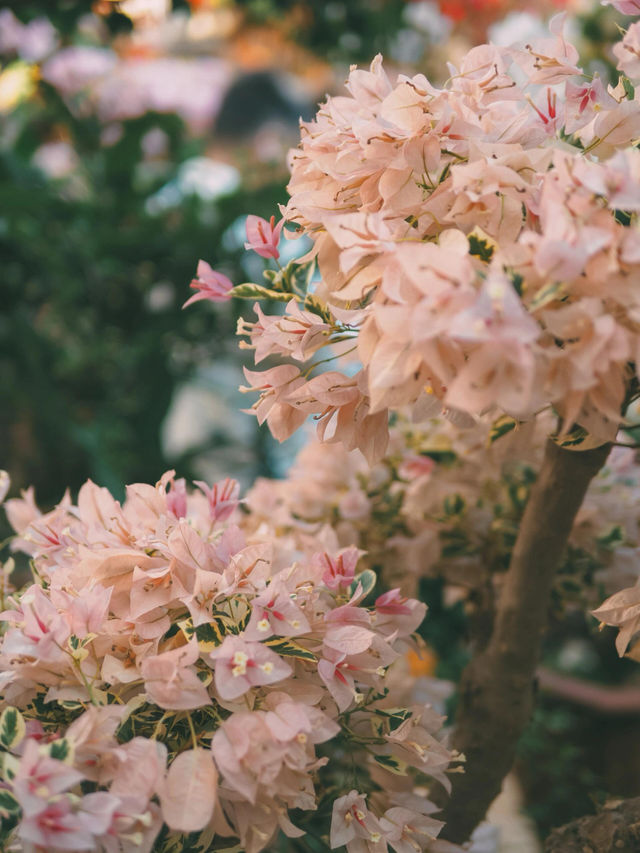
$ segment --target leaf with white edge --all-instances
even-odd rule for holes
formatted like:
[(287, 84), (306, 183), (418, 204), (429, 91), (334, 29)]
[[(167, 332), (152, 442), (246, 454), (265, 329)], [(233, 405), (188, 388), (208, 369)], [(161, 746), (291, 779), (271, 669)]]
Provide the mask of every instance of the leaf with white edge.
[(588, 432), (582, 427), (576, 424), (570, 432), (563, 435), (552, 435), (551, 437), (558, 446), (565, 448), (575, 447), (583, 444), (588, 436)]
[(334, 318), (329, 308), (324, 301), (323, 301), (313, 293), (307, 293), (304, 302), (304, 308), (308, 311), (320, 317), (326, 323), (331, 324), (334, 322)]
[(404, 722), (412, 716), (412, 712), (408, 709), (404, 708), (389, 708), (385, 709), (376, 709), (375, 713), (379, 716), (386, 718), (388, 721), (390, 730), (393, 731), (397, 728)]
[(311, 283), (316, 267), (316, 261), (314, 259), (301, 264), (295, 260), (289, 263), (284, 271), (284, 275), (291, 284), (293, 288), (302, 291), (306, 291)]
[(536, 291), (529, 305), (529, 310), (534, 311), (538, 310), (556, 301), (562, 301), (566, 295), (566, 287), (564, 282), (555, 281), (546, 284)]
[(19, 758), (9, 753), (0, 753), (0, 777), (6, 781), (10, 781), (14, 779), (19, 770), (20, 764)]
[(170, 767), (160, 787), (159, 794), (163, 818), (170, 829), (183, 832), (195, 832), (204, 829), (212, 818), (216, 797), (218, 775), (210, 751), (198, 748), (179, 754)]
[(202, 653), (207, 653), (221, 644), (228, 632), (224, 621), (220, 619), (194, 627), (193, 622), (191, 617), (178, 622), (178, 626), (187, 640), (190, 641), (194, 635), (197, 639), (199, 648)]
[(317, 662), (317, 657), (311, 652), (295, 641), (289, 638), (275, 638), (265, 641), (264, 644), (280, 655), (293, 657), (302, 660)]
[(480, 258), (484, 262), (488, 263), (491, 259), (498, 246), (497, 242), (479, 227), (477, 227), (467, 235), (469, 245), (469, 253)]
[(5, 789), (0, 789), (0, 815), (14, 814), (20, 812), (20, 806), (17, 800), (9, 790)]
[(507, 415), (503, 415), (494, 421), (490, 429), (487, 441), (488, 446), (492, 445), (497, 440), (518, 427), (518, 421)]
[(26, 727), (24, 719), (19, 711), (13, 707), (9, 707), (4, 710), (0, 716), (0, 746), (5, 749), (12, 749), (20, 743), (26, 734)]
[(549, 436), (557, 445), (568, 450), (574, 450), (581, 451), (593, 449), (600, 446), (605, 443), (602, 439), (592, 435), (583, 427), (579, 425), (575, 425), (570, 432), (560, 435), (557, 434)]
[(404, 762), (402, 762), (392, 756), (386, 755), (375, 755), (374, 759), (380, 766), (396, 775), (405, 776), (407, 775), (407, 771), (408, 765)]
[(377, 582), (377, 575), (372, 569), (366, 569), (354, 577), (354, 580), (350, 586), (350, 592), (352, 596), (360, 583), (361, 588), (361, 597), (363, 599), (373, 591)]
[(69, 740), (65, 738), (61, 738), (54, 741), (49, 745), (49, 753), (52, 758), (70, 765), (73, 763), (74, 753), (73, 743)]
[(190, 641), (194, 635), (195, 629), (192, 618), (190, 617), (182, 620), (177, 623), (180, 630), (181, 630), (187, 641)]
[(254, 283), (243, 283), (234, 287), (230, 292), (233, 297), (245, 299), (269, 299), (277, 301), (289, 302), (292, 298), (290, 292), (279, 292)]

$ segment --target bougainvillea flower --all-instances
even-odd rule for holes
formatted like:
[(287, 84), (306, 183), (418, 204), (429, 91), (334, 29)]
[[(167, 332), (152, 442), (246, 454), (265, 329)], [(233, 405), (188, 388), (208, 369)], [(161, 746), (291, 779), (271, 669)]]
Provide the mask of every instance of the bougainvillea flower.
[(275, 216), (272, 216), (268, 222), (264, 219), (255, 215), (248, 215), (246, 222), (246, 231), (247, 241), (244, 245), (246, 250), (254, 250), (260, 257), (278, 259), (280, 255), (278, 248), (282, 229), (284, 222), (283, 218), (275, 225)]
[(221, 302), (228, 301), (231, 297), (231, 292), (233, 285), (229, 278), (225, 275), (212, 269), (207, 262), (200, 260), (198, 264), (196, 277), (190, 282), (190, 287), (198, 291), (184, 303), (183, 308), (201, 300), (208, 300), (214, 302)]

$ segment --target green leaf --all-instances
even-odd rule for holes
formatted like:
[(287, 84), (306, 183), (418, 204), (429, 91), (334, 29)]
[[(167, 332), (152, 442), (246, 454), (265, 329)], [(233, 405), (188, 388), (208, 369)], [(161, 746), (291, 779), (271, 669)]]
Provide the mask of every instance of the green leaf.
[(188, 642), (194, 636), (197, 638), (200, 651), (205, 653), (220, 645), (223, 641), (225, 636), (230, 633), (222, 618), (215, 619), (211, 622), (202, 624), (194, 628), (192, 619), (188, 618), (179, 622), (178, 625)]
[(493, 422), (489, 434), (487, 442), (489, 446), (491, 445), (500, 438), (513, 430), (518, 426), (518, 421), (507, 415), (503, 415)]
[(613, 525), (607, 533), (597, 537), (597, 543), (602, 547), (613, 550), (624, 542), (624, 533), (620, 525)]
[(304, 308), (320, 317), (325, 322), (329, 324), (333, 323), (334, 319), (328, 306), (313, 293), (307, 293), (304, 302)]
[(72, 743), (68, 740), (64, 738), (52, 742), (49, 746), (49, 751), (50, 757), (68, 764), (72, 762), (74, 752)]
[(269, 640), (266, 640), (264, 644), (280, 655), (293, 657), (302, 660), (317, 662), (317, 657), (311, 652), (292, 639), (288, 638), (274, 638)]
[(441, 554), (443, 558), (447, 559), (465, 556), (470, 556), (476, 553), (478, 549), (469, 540), (466, 533), (458, 528), (440, 530), (438, 535), (441, 542)]
[(483, 261), (488, 263), (491, 259), (494, 253), (497, 244), (487, 235), (483, 234), (480, 229), (477, 229), (468, 235), (469, 249), (469, 254), (479, 257)]
[(511, 270), (512, 271), (507, 271), (512, 284), (517, 294), (521, 297), (523, 293), (524, 278), (521, 274)]
[(629, 100), (633, 101), (635, 97), (635, 88), (630, 80), (626, 76), (622, 76), (622, 84), (626, 95)]
[(375, 755), (374, 759), (380, 766), (396, 775), (407, 776), (407, 769), (408, 765), (404, 762), (402, 762), (392, 756), (384, 755)]
[(210, 623), (206, 623), (196, 626), (195, 633), (200, 651), (207, 652), (220, 645), (228, 632), (222, 620), (216, 620)]
[(19, 744), (25, 736), (26, 730), (25, 722), (20, 712), (15, 707), (9, 707), (4, 710), (0, 716), (0, 746), (8, 750), (13, 748)]
[(313, 259), (301, 264), (295, 260), (290, 262), (283, 271), (283, 276), (290, 284), (292, 288), (305, 292), (311, 283), (316, 267), (316, 261)]
[(388, 708), (386, 709), (376, 708), (375, 712), (378, 716), (382, 716), (388, 720), (390, 730), (393, 731), (399, 727), (404, 722), (412, 716), (412, 712), (408, 709), (404, 708)]
[(565, 448), (573, 448), (582, 445), (589, 437), (588, 431), (579, 425), (575, 425), (570, 432), (562, 436), (556, 435), (551, 436), (552, 440), (559, 446)]
[(466, 509), (466, 503), (463, 497), (457, 493), (455, 494), (446, 496), (444, 500), (444, 510), (446, 515), (451, 516), (459, 515)]
[(233, 288), (230, 292), (233, 297), (245, 299), (269, 299), (277, 301), (288, 302), (291, 300), (292, 296), (290, 292), (286, 293), (281, 292), (253, 283), (243, 283)]
[(8, 789), (0, 789), (0, 813), (4, 815), (13, 814), (20, 812), (20, 806), (14, 795)]
[(566, 286), (564, 282), (556, 281), (544, 285), (535, 293), (529, 305), (529, 310), (532, 311), (538, 310), (555, 301), (562, 301), (566, 296)]
[(353, 581), (350, 586), (350, 591), (353, 595), (359, 583), (362, 588), (363, 598), (370, 594), (375, 588), (377, 581), (377, 575), (372, 569), (366, 569), (355, 576)]
[(189, 618), (179, 621), (178, 625), (184, 636), (187, 641), (190, 641), (194, 635), (195, 631), (193, 624), (192, 618), (190, 616)]
[(421, 455), (429, 457), (439, 464), (446, 466), (449, 466), (453, 464), (457, 461), (457, 456), (454, 450), (444, 448), (432, 447), (424, 448), (419, 451)]

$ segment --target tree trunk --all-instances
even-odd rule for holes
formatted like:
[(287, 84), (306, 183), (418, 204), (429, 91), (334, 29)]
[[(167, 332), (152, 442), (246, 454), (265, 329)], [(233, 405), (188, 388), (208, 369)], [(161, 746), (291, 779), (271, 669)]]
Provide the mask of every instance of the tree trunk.
[(466, 756), (465, 772), (454, 778), (453, 790), (443, 815), (446, 825), (442, 837), (457, 843), (466, 841), (500, 790), (501, 783), (513, 764), (517, 743), (531, 715), (534, 679), (543, 633), (547, 624), (550, 593), (555, 573), (564, 552), (573, 523), (591, 481), (606, 461), (610, 445), (580, 452), (563, 449), (548, 440), (539, 474), (525, 510), (498, 604), (492, 634), (487, 647), (470, 662), (461, 679), (459, 707), (456, 718), (453, 745)]

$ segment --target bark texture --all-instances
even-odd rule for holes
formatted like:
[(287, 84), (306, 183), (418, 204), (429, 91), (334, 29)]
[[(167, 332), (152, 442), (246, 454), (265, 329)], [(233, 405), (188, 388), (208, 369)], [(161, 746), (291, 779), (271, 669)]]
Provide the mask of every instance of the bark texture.
[(640, 849), (640, 797), (608, 806), (598, 815), (581, 818), (553, 831), (545, 843), (545, 853), (637, 853)]
[(457, 843), (467, 840), (500, 790), (501, 783), (513, 764), (517, 743), (531, 715), (535, 674), (543, 632), (547, 624), (550, 593), (555, 573), (564, 551), (575, 518), (591, 481), (606, 461), (610, 445), (580, 452), (565, 450), (548, 440), (540, 471), (525, 511), (497, 607), (492, 634), (488, 644), (469, 664), (461, 680), (459, 708), (456, 718), (453, 745), (466, 756), (465, 772), (454, 778), (452, 793), (443, 815), (446, 825), (442, 837)]

